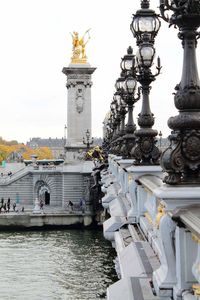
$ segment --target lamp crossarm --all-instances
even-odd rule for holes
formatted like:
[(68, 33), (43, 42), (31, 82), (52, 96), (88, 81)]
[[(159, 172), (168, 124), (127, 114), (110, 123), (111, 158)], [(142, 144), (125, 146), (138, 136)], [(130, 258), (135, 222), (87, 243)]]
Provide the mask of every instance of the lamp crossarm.
[(158, 67), (159, 66), (156, 66), (157, 72), (152, 76), (157, 77), (161, 72), (162, 66)]

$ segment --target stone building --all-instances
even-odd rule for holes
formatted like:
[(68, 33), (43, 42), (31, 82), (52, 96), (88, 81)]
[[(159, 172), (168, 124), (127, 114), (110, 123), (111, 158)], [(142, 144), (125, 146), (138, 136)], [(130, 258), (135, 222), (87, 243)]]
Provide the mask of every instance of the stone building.
[(64, 156), (64, 151), (65, 139), (63, 138), (50, 138), (52, 137), (47, 138), (33, 137), (35, 138), (31, 138), (30, 141), (27, 142), (26, 145), (33, 149), (36, 149), (40, 147), (47, 147), (51, 149), (52, 153), (54, 159), (60, 158)]
[[(43, 199), (45, 205), (51, 207), (55, 207), (63, 209), (67, 209), (67, 205), (70, 199), (74, 204), (75, 206), (79, 204), (80, 198), (84, 198), (87, 204), (90, 205), (89, 192), (91, 177), (90, 175), (93, 164), (91, 161), (84, 161), (80, 163), (72, 165), (55, 165), (52, 163), (47, 163), (42, 165), (32, 164), (26, 166), (24, 163), (12, 164), (7, 164), (7, 169), (0, 167), (0, 170), (4, 175), (0, 177), (0, 197), (6, 199), (10, 196), (11, 202), (20, 202), (20, 205), (33, 205), (36, 198)], [(7, 175), (13, 165), (16, 165), (12, 169), (12, 175)]]

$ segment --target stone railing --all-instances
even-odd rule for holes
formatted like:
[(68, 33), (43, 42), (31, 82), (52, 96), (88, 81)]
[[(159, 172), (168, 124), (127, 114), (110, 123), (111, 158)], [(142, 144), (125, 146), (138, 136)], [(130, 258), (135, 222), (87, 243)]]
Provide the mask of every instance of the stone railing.
[[(200, 287), (200, 187), (196, 186), (170, 186), (162, 183), (163, 174), (160, 166), (133, 166), (131, 160), (123, 160), (119, 157), (110, 155), (108, 169), (101, 172), (102, 190), (105, 194), (102, 200), (103, 207), (110, 217), (103, 223), (104, 236), (111, 242), (117, 253), (117, 257), (115, 261), (116, 270), (120, 280), (109, 287), (107, 291), (108, 300), (121, 299), (140, 299), (137, 293), (141, 293), (141, 299), (199, 299)], [(124, 289), (127, 294), (123, 296)]]
[(61, 165), (40, 165), (32, 164), (34, 165), (30, 165), (22, 167), (22, 168), (12, 172), (0, 176), (0, 185), (5, 185), (10, 184), (10, 183), (15, 181), (24, 176), (30, 172), (34, 173), (39, 172), (60, 172), (63, 170), (63, 166)]
[(25, 167), (22, 167), (22, 168), (15, 171), (15, 170), (11, 172), (9, 172), (0, 177), (0, 185), (9, 184), (10, 182), (15, 180), (25, 175), (26, 173), (27, 175), (27, 170), (29, 170)]

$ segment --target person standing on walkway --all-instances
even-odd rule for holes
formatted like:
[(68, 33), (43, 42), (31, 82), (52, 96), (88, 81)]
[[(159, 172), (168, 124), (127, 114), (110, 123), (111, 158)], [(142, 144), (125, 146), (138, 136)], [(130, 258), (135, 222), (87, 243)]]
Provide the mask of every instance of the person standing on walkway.
[(40, 200), (40, 209), (43, 210), (43, 208), (44, 204), (42, 200)]
[(83, 204), (82, 197), (79, 202), (80, 209), (82, 212)]
[(69, 200), (68, 207), (69, 205), (69, 211), (72, 212), (73, 210), (73, 205), (72, 201)]
[(84, 198), (81, 198), (79, 203), (80, 209), (82, 212), (83, 214), (85, 210), (85, 202)]

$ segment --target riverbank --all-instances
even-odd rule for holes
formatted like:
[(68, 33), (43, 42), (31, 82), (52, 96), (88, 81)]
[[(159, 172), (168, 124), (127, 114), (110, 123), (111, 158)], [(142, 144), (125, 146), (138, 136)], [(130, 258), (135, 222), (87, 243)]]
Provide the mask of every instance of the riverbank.
[(45, 207), (44, 210), (38, 211), (36, 214), (33, 210), (33, 207), (24, 207), (24, 213), (18, 209), (18, 211), (5, 212), (7, 213), (2, 212), (0, 215), (0, 229), (30, 229), (53, 228), (85, 228), (96, 227), (97, 225), (94, 219), (94, 215), (88, 212), (76, 211), (68, 211), (61, 208), (55, 207)]

